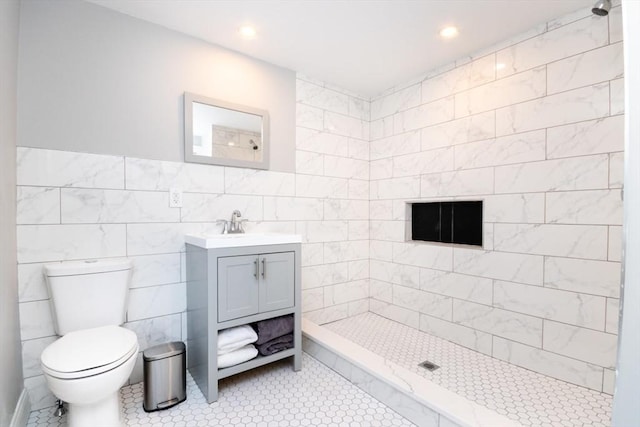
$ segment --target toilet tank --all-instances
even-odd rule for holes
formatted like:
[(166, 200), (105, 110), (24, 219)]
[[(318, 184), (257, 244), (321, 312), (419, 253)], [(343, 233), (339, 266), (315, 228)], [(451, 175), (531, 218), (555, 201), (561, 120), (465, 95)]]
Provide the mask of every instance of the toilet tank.
[(58, 335), (63, 335), (78, 330), (110, 325), (120, 325), (124, 323), (128, 301), (129, 283), (133, 264), (127, 258), (114, 260), (62, 262), (44, 265), (44, 271), (50, 298), (55, 329)]

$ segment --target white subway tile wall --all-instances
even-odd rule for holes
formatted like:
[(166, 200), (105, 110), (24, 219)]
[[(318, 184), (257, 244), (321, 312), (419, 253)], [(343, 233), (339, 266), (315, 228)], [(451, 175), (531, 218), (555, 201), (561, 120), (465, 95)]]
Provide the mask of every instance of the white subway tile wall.
[[(302, 288), (303, 308), (305, 315), (317, 323), (325, 323), (368, 311), (369, 307), (369, 202), (370, 195), (369, 180), (370, 175), (369, 138), (370, 101), (309, 78), (299, 75), (297, 81), (297, 114), (296, 118), (297, 158), (304, 168), (297, 168), (295, 179), (295, 207), (284, 206), (277, 212), (297, 210), (296, 231), (303, 236)], [(317, 115), (319, 124), (309, 122), (303, 113), (312, 107)], [(265, 214), (272, 201), (265, 199)]]
[[(616, 350), (621, 247), (623, 132), (623, 60), (619, 20), (620, 8), (615, 6), (608, 20), (578, 13), (550, 22), (528, 34), (477, 55), (462, 64), (452, 64), (426, 76), (422, 82), (402, 85), (371, 101), (371, 185), (370, 311), (532, 370), (599, 391), (611, 393)], [(406, 201), (484, 199), (484, 248), (454, 247), (433, 244), (406, 242)]]

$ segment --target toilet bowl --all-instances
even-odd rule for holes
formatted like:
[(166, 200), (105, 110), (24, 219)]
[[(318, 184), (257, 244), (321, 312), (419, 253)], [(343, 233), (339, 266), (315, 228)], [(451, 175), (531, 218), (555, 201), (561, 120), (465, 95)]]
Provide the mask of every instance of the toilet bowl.
[(73, 427), (116, 427), (122, 425), (119, 390), (126, 382), (134, 368), (139, 348), (136, 334), (120, 326), (125, 322), (132, 263), (127, 259), (112, 259), (100, 261), (93, 260), (64, 262), (44, 265), (44, 272), (50, 297), (55, 330), (60, 338), (45, 348), (41, 355), (41, 365), (47, 385), (54, 395), (68, 404), (68, 426)]
[(83, 427), (87, 426), (104, 427), (116, 427), (122, 425), (119, 395), (119, 389), (126, 382), (134, 367), (138, 350), (137, 336), (131, 331), (118, 326), (105, 326), (68, 333), (47, 347), (41, 355), (42, 367), (47, 384), (54, 394), (69, 405), (68, 422), (69, 427)]

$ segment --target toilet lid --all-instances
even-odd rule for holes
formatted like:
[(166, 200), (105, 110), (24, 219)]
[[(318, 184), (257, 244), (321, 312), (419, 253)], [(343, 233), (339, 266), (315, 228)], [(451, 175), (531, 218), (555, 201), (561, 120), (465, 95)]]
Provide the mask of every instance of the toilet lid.
[(105, 326), (68, 333), (47, 347), (41, 355), (43, 370), (48, 371), (51, 375), (62, 378), (83, 377), (97, 374), (111, 369), (118, 366), (138, 350), (137, 337), (135, 333), (127, 329), (116, 326)]

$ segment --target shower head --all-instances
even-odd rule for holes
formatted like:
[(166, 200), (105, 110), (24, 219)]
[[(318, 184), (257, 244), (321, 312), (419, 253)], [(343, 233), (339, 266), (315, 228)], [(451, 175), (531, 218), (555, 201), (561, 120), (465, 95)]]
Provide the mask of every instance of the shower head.
[(609, 0), (597, 0), (595, 4), (592, 9), (592, 13), (599, 16), (607, 16), (611, 8), (611, 1)]
[(249, 143), (252, 146), (253, 150), (258, 150), (259, 148), (259, 147), (252, 138), (251, 140), (250, 138)]

